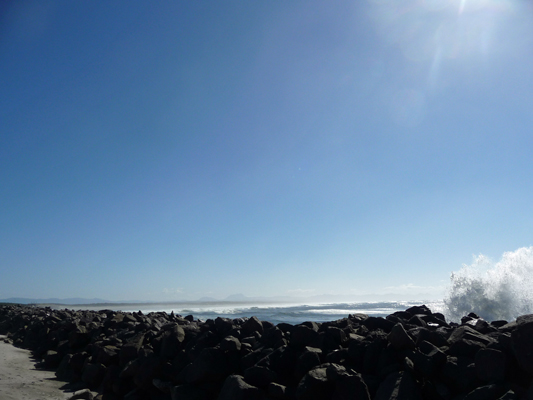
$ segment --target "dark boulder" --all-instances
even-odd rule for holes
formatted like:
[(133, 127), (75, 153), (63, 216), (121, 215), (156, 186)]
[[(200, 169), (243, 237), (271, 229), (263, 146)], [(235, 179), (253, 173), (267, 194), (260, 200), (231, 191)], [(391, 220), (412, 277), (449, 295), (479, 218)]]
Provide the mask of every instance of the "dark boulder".
[(420, 342), (425, 341), (432, 343), (434, 346), (439, 347), (448, 346), (449, 344), (446, 332), (440, 329), (435, 330), (431, 330), (424, 328), (418, 330), (416, 343), (420, 345)]
[(214, 322), (215, 323), (216, 331), (223, 337), (231, 331), (234, 327), (233, 322), (231, 319), (227, 318), (217, 317)]
[(477, 377), (484, 382), (501, 382), (505, 379), (506, 367), (506, 356), (502, 351), (494, 349), (480, 349), (475, 356), (475, 366)]
[(401, 323), (397, 323), (392, 329), (388, 335), (387, 338), (389, 342), (395, 350), (404, 350), (408, 349), (410, 350), (415, 348), (415, 343), (405, 330)]
[(185, 332), (181, 326), (176, 323), (174, 323), (171, 327), (167, 328), (164, 333), (162, 338), (161, 347), (160, 353), (162, 357), (169, 359), (175, 357), (180, 348), (181, 343), (185, 340)]
[(262, 391), (255, 387), (246, 383), (243, 377), (238, 375), (229, 375), (225, 380), (217, 400), (266, 400), (266, 397)]
[(397, 371), (399, 372), (394, 372), (387, 376), (385, 380), (380, 385), (375, 396), (374, 400), (402, 400), (406, 399), (413, 400), (422, 400), (422, 397), (420, 389), (417, 385), (415, 380), (409, 372), (403, 371)]
[(335, 386), (330, 382), (328, 382), (327, 371), (327, 367), (321, 365), (307, 372), (300, 382), (297, 388), (296, 394), (297, 400), (320, 400), (329, 398)]
[(124, 366), (130, 361), (137, 358), (139, 350), (141, 347), (144, 339), (145, 333), (141, 332), (130, 338), (128, 340), (125, 345), (122, 346), (119, 353), (119, 360), (120, 366)]
[(491, 384), (491, 385), (482, 386), (478, 387), (467, 394), (464, 398), (464, 400), (496, 400), (500, 398), (506, 392), (506, 388), (502, 385)]
[(254, 333), (254, 332), (258, 332), (259, 334), (263, 334), (263, 324), (260, 322), (256, 316), (249, 318), (241, 327), (241, 331), (242, 331), (244, 335), (250, 335)]
[(49, 369), (57, 368), (60, 364), (63, 358), (61, 354), (53, 350), (48, 350), (45, 355), (44, 358), (44, 364), (46, 368), (51, 368)]
[(512, 331), (511, 335), (513, 352), (521, 368), (528, 372), (531, 376), (533, 373), (533, 314), (517, 318), (516, 323), (516, 328)]
[(348, 370), (342, 365), (332, 363), (326, 366), (326, 372), (328, 379), (328, 381), (333, 383), (335, 387), (334, 386), (333, 398), (337, 400), (359, 400), (357, 399), (365, 400), (370, 399), (368, 388), (361, 375), (352, 370)]
[(395, 323), (384, 318), (380, 317), (369, 317), (364, 320), (360, 323), (364, 326), (369, 330), (372, 331), (376, 331), (374, 330), (380, 329), (387, 333), (389, 333), (392, 329), (394, 327)]
[(239, 340), (235, 337), (231, 336), (226, 336), (220, 343), (220, 347), (222, 351), (227, 352), (240, 352), (241, 348), (241, 344)]
[(282, 400), (287, 400), (291, 398), (292, 398), (290, 391), (286, 386), (276, 383), (273, 382), (269, 384), (267, 389), (267, 393), (270, 398)]
[(182, 384), (171, 388), (171, 400), (199, 400), (212, 399), (216, 398), (220, 389), (218, 385), (208, 384)]
[(473, 360), (463, 357), (454, 357), (448, 356), (446, 363), (442, 367), (439, 374), (439, 380), (446, 384), (452, 392), (459, 393), (469, 392), (478, 386), (478, 381)]
[(300, 380), (308, 371), (317, 366), (321, 364), (322, 350), (317, 348), (310, 347), (306, 347), (305, 349), (298, 358), (295, 368), (295, 375), (296, 379)]
[(325, 331), (324, 340), (325, 341), (324, 346), (328, 349), (332, 350), (337, 349), (347, 344), (347, 337), (345, 332), (341, 329), (333, 326), (328, 326)]
[(420, 305), (422, 306), (413, 306), (405, 310), (405, 313), (409, 314), (412, 316), (419, 314), (426, 315), (432, 315), (432, 311), (425, 305)]
[(81, 376), (82, 381), (88, 385), (92, 389), (96, 389), (100, 384), (104, 378), (106, 374), (106, 367), (101, 364), (91, 363), (87, 363), (83, 369), (82, 378)]
[(206, 382), (214, 382), (221, 381), (232, 372), (229, 368), (229, 365), (223, 351), (219, 348), (205, 348), (193, 362), (186, 366), (182, 372), (185, 382), (194, 384)]
[(313, 346), (318, 337), (318, 331), (302, 324), (295, 326), (291, 334), (290, 341), (290, 346), (299, 349), (301, 349), (307, 346)]
[(72, 330), (69, 335), (69, 346), (73, 349), (78, 349), (87, 345), (90, 341), (90, 336), (85, 326), (81, 325), (76, 325), (75, 329)]
[(268, 368), (263, 366), (254, 366), (249, 368), (244, 371), (244, 377), (245, 381), (251, 385), (262, 388), (267, 387), (270, 383), (278, 381), (279, 379), (276, 373)]

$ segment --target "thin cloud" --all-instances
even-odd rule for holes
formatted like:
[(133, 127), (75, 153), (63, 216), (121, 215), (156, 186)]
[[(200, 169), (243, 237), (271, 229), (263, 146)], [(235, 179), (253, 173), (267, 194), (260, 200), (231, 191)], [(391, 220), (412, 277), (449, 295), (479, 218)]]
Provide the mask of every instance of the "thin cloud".
[(394, 286), (390, 286), (383, 288), (384, 291), (395, 292), (406, 292), (410, 291), (427, 292), (431, 292), (442, 291), (445, 289), (445, 285), (435, 286), (424, 286), (416, 285), (412, 283), (405, 284)]
[(287, 291), (287, 293), (292, 294), (300, 295), (309, 294), (316, 291), (314, 290), (316, 289), (302, 289), (298, 288), (300, 289), (292, 289)]
[(167, 295), (178, 294), (183, 293), (183, 289), (181, 288), (164, 288), (163, 291), (164, 294)]

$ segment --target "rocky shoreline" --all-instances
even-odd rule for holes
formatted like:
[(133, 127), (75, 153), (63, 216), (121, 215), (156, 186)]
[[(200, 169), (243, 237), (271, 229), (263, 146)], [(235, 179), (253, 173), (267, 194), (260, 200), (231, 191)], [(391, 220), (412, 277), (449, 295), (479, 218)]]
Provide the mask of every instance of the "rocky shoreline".
[(14, 305), (0, 306), (0, 332), (15, 346), (31, 350), (44, 368), (54, 369), (57, 377), (79, 389), (88, 388), (72, 397), (92, 399), (111, 400), (205, 400), (274, 399), (287, 400), (410, 399), (461, 400), (533, 399), (533, 315), (523, 316), (512, 322), (502, 321), (487, 322), (473, 314), (464, 317), (460, 324), (446, 322), (443, 314), (431, 312), (426, 306), (416, 306), (383, 318), (357, 314), (335, 321), (321, 323), (307, 322), (296, 325), (281, 323), (276, 325), (253, 317), (234, 319), (220, 318), (204, 321), (161, 312), (147, 314), (111, 311), (76, 311)]

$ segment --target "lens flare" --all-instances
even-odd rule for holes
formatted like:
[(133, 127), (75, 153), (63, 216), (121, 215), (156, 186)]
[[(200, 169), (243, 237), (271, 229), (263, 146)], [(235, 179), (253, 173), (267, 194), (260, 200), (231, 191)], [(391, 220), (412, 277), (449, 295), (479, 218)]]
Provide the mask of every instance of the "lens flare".
[(525, 3), (514, 0), (459, 0), (447, 1), (441, 0), (411, 1), (373, 0), (371, 4), (371, 12), (378, 31), (388, 43), (398, 45), (407, 59), (414, 61), (432, 61), (437, 48), (442, 48), (447, 57), (456, 59), (479, 54), (488, 54), (492, 51), (498, 51), (503, 45), (502, 41), (496, 40), (499, 36), (506, 38), (527, 26), (531, 26), (531, 18), (522, 18), (526, 14), (533, 18), (531, 10)]

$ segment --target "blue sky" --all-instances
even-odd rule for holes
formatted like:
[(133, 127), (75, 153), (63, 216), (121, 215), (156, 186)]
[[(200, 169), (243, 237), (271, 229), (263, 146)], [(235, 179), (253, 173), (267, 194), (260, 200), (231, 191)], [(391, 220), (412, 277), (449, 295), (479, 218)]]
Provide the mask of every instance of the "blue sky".
[(4, 1), (0, 11), (0, 297), (99, 297), (111, 300), (175, 300), (242, 293), (248, 296), (442, 292), (452, 273), (481, 253), (498, 261), (503, 252), (532, 245), (533, 157), (533, 5), (519, 0), (344, 1), (103, 1)]

